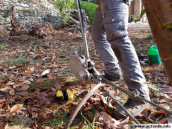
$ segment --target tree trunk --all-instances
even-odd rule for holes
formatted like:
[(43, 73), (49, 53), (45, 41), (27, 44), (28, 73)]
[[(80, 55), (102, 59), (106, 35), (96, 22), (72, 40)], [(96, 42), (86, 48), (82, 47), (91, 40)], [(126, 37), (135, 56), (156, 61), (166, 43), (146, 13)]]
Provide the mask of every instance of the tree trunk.
[(162, 61), (167, 75), (169, 80), (170, 85), (172, 85), (172, 0), (142, 0), (145, 8), (148, 19), (151, 28), (152, 34), (153, 32), (154, 41), (156, 44), (158, 48), (160, 55)]

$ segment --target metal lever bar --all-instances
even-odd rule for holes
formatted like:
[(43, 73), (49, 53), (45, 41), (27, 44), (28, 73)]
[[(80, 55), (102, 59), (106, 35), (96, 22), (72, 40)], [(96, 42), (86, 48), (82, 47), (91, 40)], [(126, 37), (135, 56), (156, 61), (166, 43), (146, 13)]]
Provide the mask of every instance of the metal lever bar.
[(126, 109), (121, 103), (117, 101), (113, 95), (108, 91), (107, 92), (107, 93), (113, 100), (117, 105), (121, 107), (126, 114), (137, 124), (140, 124), (140, 122), (135, 119)]
[[(110, 90), (106, 90), (106, 92), (113, 100), (118, 106), (122, 108), (125, 113), (137, 124), (140, 124), (140, 122), (135, 119), (127, 110), (123, 105), (119, 102), (118, 101), (109, 91)], [(93, 76), (95, 75), (92, 75), (92, 80), (97, 84), (101, 83), (98, 79)]]
[[(119, 102), (118, 101), (109, 91), (110, 90), (106, 90), (106, 92), (113, 100), (118, 106), (122, 108), (125, 113), (137, 124), (140, 124), (140, 122), (135, 119), (126, 109), (123, 105)], [(97, 84), (101, 83), (93, 74), (92, 76), (92, 80)], [(95, 70), (96, 70), (96, 69), (95, 68)]]
[(90, 59), (89, 54), (88, 45), (86, 36), (85, 27), (83, 20), (83, 17), (81, 9), (80, 0), (76, 0), (78, 11), (79, 18), (81, 26), (82, 35), (83, 39), (85, 52), (85, 56), (86, 60), (89, 60)]
[(125, 89), (115, 85), (115, 84), (110, 81), (106, 80), (108, 79), (102, 78), (102, 80), (105, 84), (109, 84), (109, 85), (113, 86), (114, 89), (117, 89), (121, 91), (126, 94), (133, 99), (140, 101), (143, 101), (148, 103), (166, 112), (170, 114), (172, 114), (172, 111), (170, 110), (168, 110), (164, 108), (163, 107), (153, 103), (150, 101), (146, 100), (146, 99), (141, 97), (138, 95), (136, 95), (130, 91), (126, 90)]

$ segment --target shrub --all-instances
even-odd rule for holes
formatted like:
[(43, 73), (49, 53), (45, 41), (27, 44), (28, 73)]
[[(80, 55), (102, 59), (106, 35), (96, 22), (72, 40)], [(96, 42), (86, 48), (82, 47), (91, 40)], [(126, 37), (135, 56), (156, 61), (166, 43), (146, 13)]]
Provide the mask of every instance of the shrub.
[[(99, 5), (89, 2), (81, 1), (81, 7), (84, 11), (85, 10), (86, 15), (89, 17), (90, 23), (91, 25), (94, 18), (95, 11), (98, 6)], [(75, 2), (74, 1), (73, 8), (75, 8), (76, 10), (77, 6)]]
[(75, 3), (74, 0), (56, 0), (56, 3), (54, 4), (55, 8), (59, 9), (60, 13), (62, 17), (62, 23), (67, 24), (67, 22), (69, 19), (69, 13), (65, 12), (66, 9), (71, 9), (71, 8), (74, 4)]

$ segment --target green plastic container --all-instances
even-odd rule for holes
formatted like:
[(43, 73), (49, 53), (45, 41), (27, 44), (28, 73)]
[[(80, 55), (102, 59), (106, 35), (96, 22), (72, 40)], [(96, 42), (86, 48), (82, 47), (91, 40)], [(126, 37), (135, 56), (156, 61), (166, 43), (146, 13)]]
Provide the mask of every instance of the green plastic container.
[(156, 45), (152, 45), (152, 47), (151, 45), (148, 52), (149, 62), (150, 60), (150, 65), (155, 64), (161, 65), (162, 63), (162, 62), (160, 58), (158, 50)]

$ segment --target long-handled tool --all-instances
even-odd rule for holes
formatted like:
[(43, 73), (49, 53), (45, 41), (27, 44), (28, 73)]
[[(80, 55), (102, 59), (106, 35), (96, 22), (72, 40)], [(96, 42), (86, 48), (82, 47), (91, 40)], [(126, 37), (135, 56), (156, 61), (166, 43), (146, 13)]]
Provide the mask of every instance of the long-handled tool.
[[(108, 84), (112, 86), (113, 86), (113, 88), (117, 89), (126, 94), (130, 97), (130, 98), (135, 99), (138, 101), (143, 101), (148, 103), (160, 109), (165, 111), (170, 114), (172, 114), (172, 111), (164, 109), (164, 108), (149, 101), (139, 96), (139, 95), (138, 91), (134, 92), (132, 92), (121, 87), (117, 86), (113, 83), (102, 77), (102, 75), (96, 70), (94, 66), (94, 62), (90, 60), (88, 47), (85, 30), (82, 13), (81, 10), (80, 0), (76, 0), (77, 4), (79, 17), (81, 26), (82, 33), (83, 37), (84, 47), (85, 54), (83, 55), (81, 51), (78, 55), (78, 52), (75, 52), (75, 55), (70, 58), (70, 64), (71, 72), (80, 80), (85, 81), (88, 79), (90, 79), (94, 81), (97, 85), (91, 89), (88, 93), (78, 105), (74, 111), (69, 118), (65, 127), (67, 129), (71, 124), (78, 112), (81, 108), (86, 102), (94, 93), (98, 88), (106, 86), (106, 84)], [(136, 124), (140, 123), (132, 116), (131, 116), (123, 106), (107, 91), (107, 93), (126, 113)], [(101, 83), (102, 81), (103, 83)], [(105, 84), (103, 84), (104, 82)]]
[(91, 61), (90, 58), (88, 47), (87, 39), (86, 37), (85, 26), (83, 21), (83, 17), (81, 9), (80, 0), (76, 0), (77, 5), (78, 9), (78, 13), (81, 26), (82, 35), (83, 39), (83, 45), (82, 45), (84, 49), (84, 56), (82, 52), (82, 47), (80, 48), (80, 52), (76, 51), (75, 50), (75, 55), (70, 57), (70, 65), (71, 71), (79, 80), (86, 81), (86, 80), (91, 78), (90, 72), (91, 73), (95, 72), (93, 73), (98, 74), (100, 73), (94, 68), (94, 62)]

